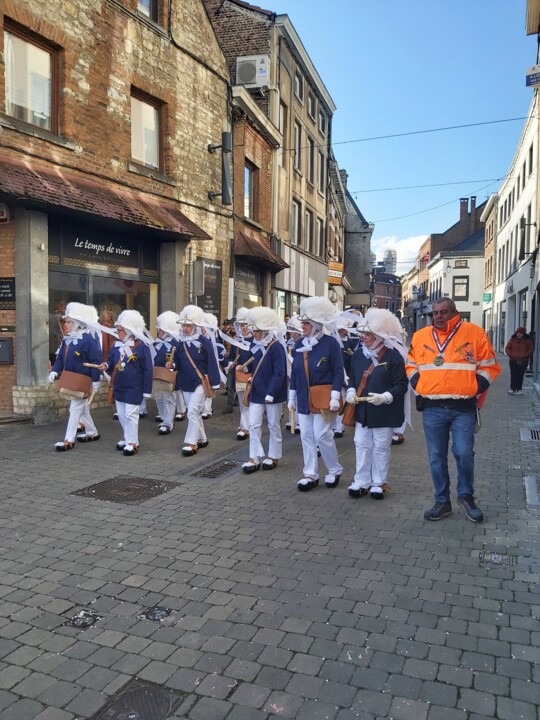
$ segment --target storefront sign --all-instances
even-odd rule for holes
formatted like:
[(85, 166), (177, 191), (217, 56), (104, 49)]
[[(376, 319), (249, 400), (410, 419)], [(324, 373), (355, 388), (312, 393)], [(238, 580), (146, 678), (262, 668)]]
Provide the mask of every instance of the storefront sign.
[(236, 264), (235, 281), (235, 285), (240, 288), (248, 290), (251, 290), (257, 294), (260, 290), (260, 275), (259, 271), (241, 263), (237, 262)]
[(483, 302), (490, 302), (492, 299), (492, 293), (486, 292), (484, 293), (483, 294)]
[(535, 87), (540, 85), (540, 65), (535, 65), (528, 68), (526, 72), (526, 87)]
[(111, 240), (104, 235), (100, 237), (93, 238), (85, 234), (74, 236), (64, 237), (63, 252), (64, 258), (79, 261), (82, 266), (86, 263), (98, 263), (108, 266), (112, 265), (126, 267), (139, 268), (138, 247), (136, 243), (123, 240), (119, 241)]
[(198, 303), (201, 308), (205, 311), (213, 314), (220, 318), (221, 306), (222, 276), (222, 261), (202, 258), (204, 270), (204, 294), (200, 299)]
[(15, 310), (15, 277), (0, 277), (0, 309), (5, 310)]
[(328, 283), (331, 285), (342, 285), (342, 281), (344, 268), (344, 264), (337, 262), (328, 262)]

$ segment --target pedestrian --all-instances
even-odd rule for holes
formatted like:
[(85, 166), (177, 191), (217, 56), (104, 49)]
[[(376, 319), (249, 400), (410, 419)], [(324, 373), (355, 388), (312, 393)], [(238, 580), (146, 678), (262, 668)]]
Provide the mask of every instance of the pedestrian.
[[(226, 351), (224, 344), (216, 337), (218, 329), (218, 319), (213, 313), (204, 313), (204, 322), (201, 331), (202, 335), (210, 340), (214, 354), (218, 363), (221, 381), (226, 385), (227, 379), (224, 371), (227, 364)], [(202, 414), (202, 419), (206, 420), (213, 416), (213, 396), (206, 398)]]
[(505, 349), (505, 353), (509, 358), (509, 364), (511, 377), (509, 395), (523, 395), (522, 389), (525, 372), (532, 356), (534, 352), (534, 345), (531, 337), (526, 332), (525, 327), (518, 327), (508, 342)]
[(209, 443), (206, 434), (202, 417), (206, 398), (212, 396), (213, 392), (220, 388), (220, 376), (217, 360), (210, 340), (200, 332), (204, 323), (204, 310), (194, 305), (186, 305), (179, 314), (180, 332), (178, 350), (172, 363), (167, 365), (177, 370), (187, 409), (187, 418), (188, 422), (182, 450), (182, 455), (187, 457), (195, 455), (199, 449), (207, 447)]
[(230, 344), (229, 362), (227, 376), (228, 381), (231, 373), (234, 377), (234, 384), (240, 412), (240, 420), (236, 436), (238, 441), (248, 440), (249, 436), (249, 404), (244, 405), (243, 401), (247, 383), (253, 372), (253, 357), (250, 350), (250, 346), (253, 339), (253, 334), (248, 322), (248, 309), (243, 307), (238, 309), (234, 324), (236, 345)]
[[(350, 376), (351, 362), (355, 349), (360, 341), (356, 335), (351, 336), (352, 322), (343, 316), (338, 316), (336, 323), (340, 340), (344, 366), (344, 385), (341, 392), (342, 398), (342, 402), (345, 402), (346, 393), (348, 385), (348, 380)], [(345, 428), (343, 424), (343, 415), (338, 412), (333, 429), (334, 438), (339, 439), (343, 437), (345, 432)]]
[[(287, 401), (287, 363), (284, 337), (281, 333), (280, 321), (276, 311), (268, 307), (262, 306), (249, 309), (247, 320), (253, 335), (250, 349), (252, 360), (252, 374), (244, 394), (243, 403), (249, 402), (249, 460), (242, 465), (243, 473), (250, 474), (260, 470), (262, 459), (262, 469), (267, 471), (274, 470), (282, 456), (282, 436), (280, 424), (283, 403)], [(268, 453), (266, 457), (261, 440), (263, 418), (265, 413), (269, 432)]]
[[(286, 335), (287, 358), (289, 366), (289, 375), (291, 371), (296, 342), (302, 339), (303, 333), (301, 323), (297, 314), (293, 314), (287, 322), (286, 327), (287, 332)], [(288, 431), (291, 431), (293, 422), (294, 422), (294, 426), (293, 433), (299, 435), (300, 433), (300, 427), (298, 415), (293, 409), (292, 413), (288, 408), (289, 418), (285, 426)]]
[(119, 339), (110, 350), (107, 360), (101, 364), (100, 369), (110, 375), (110, 399), (115, 402), (117, 416), (122, 428), (124, 437), (115, 446), (126, 456), (134, 456), (140, 448), (138, 430), (141, 405), (144, 399), (151, 397), (153, 374), (153, 362), (151, 350), (153, 339), (148, 333), (143, 316), (138, 311), (129, 309), (121, 312), (115, 324)]
[(426, 520), (437, 521), (452, 514), (448, 460), (448, 449), (450, 434), (452, 438), (452, 450), (457, 466), (457, 502), (472, 522), (483, 521), (483, 513), (476, 503), (474, 491), (474, 440), (477, 415), (477, 397), (488, 389), (500, 372), (493, 348), (485, 332), (475, 324), (462, 321), (454, 301), (446, 296), (433, 301), (433, 326), (427, 326), (414, 333), (406, 365), (407, 374), (416, 396), (417, 408), (423, 412), (423, 423), (434, 490), (435, 504), (423, 514)]
[(174, 421), (176, 405), (175, 387), (177, 379), (177, 374), (166, 367), (167, 363), (172, 361), (178, 349), (178, 339), (179, 329), (178, 322), (179, 318), (178, 314), (172, 311), (166, 311), (159, 315), (156, 322), (157, 332), (157, 338), (154, 344), (155, 355), (154, 359), (153, 382), (153, 392), (157, 407), (160, 424), (158, 428), (158, 435), (167, 435), (171, 433), (174, 427)]
[[(237, 332), (231, 319), (226, 319), (223, 324), (223, 329), (220, 334), (224, 343), (225, 351), (225, 358), (228, 367), (235, 359), (236, 355), (236, 351), (232, 344), (227, 338), (234, 338)], [(226, 407), (222, 410), (222, 414), (232, 414), (234, 411), (234, 407), (238, 405), (236, 394), (236, 389), (235, 372), (226, 372), (225, 394), (227, 398)]]
[[(68, 379), (68, 373), (75, 374), (73, 388), (65, 387), (63, 394), (70, 399), (68, 420), (64, 440), (54, 444), (57, 451), (68, 451), (73, 449), (76, 438), (81, 442), (99, 441), (100, 435), (91, 416), (89, 399), (100, 386), (100, 372), (98, 368), (102, 361), (100, 341), (90, 330), (89, 323), (97, 325), (98, 315), (94, 307), (71, 301), (66, 307), (62, 322), (65, 331), (60, 348), (48, 377), (51, 383), (64, 373), (64, 382)], [(80, 380), (88, 385), (86, 392), (77, 387)], [(80, 425), (82, 431), (77, 433)]]
[(394, 427), (405, 422), (404, 399), (408, 389), (408, 383), (405, 367), (406, 349), (400, 339), (400, 324), (396, 316), (386, 309), (370, 308), (366, 313), (362, 333), (362, 348), (352, 356), (346, 402), (356, 405), (354, 442), (356, 454), (356, 470), (353, 482), (348, 489), (349, 495), (356, 498), (369, 494), (374, 500), (383, 500), (386, 489)]
[(318, 464), (318, 447), (327, 472), (324, 485), (329, 488), (336, 487), (343, 471), (338, 456), (332, 430), (340, 404), (344, 375), (343, 357), (338, 340), (327, 333), (338, 333), (333, 324), (337, 316), (334, 306), (327, 297), (311, 297), (302, 300), (299, 313), (303, 336), (295, 345), (291, 376), (288, 406), (290, 411), (298, 413), (304, 462), (303, 476), (297, 483), (298, 491), (307, 492), (316, 487), (319, 481)]

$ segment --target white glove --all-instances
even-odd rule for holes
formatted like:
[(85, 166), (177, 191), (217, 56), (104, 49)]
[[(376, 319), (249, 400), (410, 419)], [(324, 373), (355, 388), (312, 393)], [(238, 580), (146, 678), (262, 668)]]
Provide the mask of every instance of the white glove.
[(213, 388), (211, 389), (218, 390), (219, 390), (221, 386), (220, 385), (216, 385), (211, 387)]
[(152, 395), (147, 393), (143, 393), (143, 398), (149, 399), (153, 396)]
[(289, 390), (288, 403), (288, 407), (289, 411), (295, 411), (296, 409), (296, 403), (297, 391), (295, 390)]
[(346, 402), (350, 404), (355, 404), (357, 403), (356, 396), (356, 392), (353, 388), (349, 388), (347, 391), (346, 398)]
[(381, 393), (369, 393), (368, 396), (367, 402), (376, 405), (389, 404), (393, 401), (393, 396), (389, 392)]
[(264, 402), (268, 404), (273, 403), (274, 399), (274, 397), (269, 395), (268, 394), (265, 398)]
[(329, 411), (334, 412), (335, 412), (339, 411), (340, 407), (340, 403), (338, 399), (332, 398), (331, 398), (329, 406)]
[(225, 369), (225, 372), (227, 375), (234, 366), (234, 362), (229, 362)]
[(49, 383), (53, 383), (58, 377), (58, 373), (54, 371), (51, 371), (48, 376), (48, 381)]
[(93, 390), (98, 391), (101, 385), (101, 383), (99, 381), (97, 382), (93, 382), (92, 385)]

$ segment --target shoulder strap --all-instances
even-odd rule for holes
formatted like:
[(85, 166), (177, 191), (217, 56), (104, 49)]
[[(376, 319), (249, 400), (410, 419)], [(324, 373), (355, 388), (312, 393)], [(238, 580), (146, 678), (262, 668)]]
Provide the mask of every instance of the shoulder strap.
[(268, 344), (267, 348), (267, 352), (262, 356), (257, 365), (249, 381), (248, 382), (252, 383), (257, 372), (261, 366), (262, 363), (264, 359), (268, 353), (268, 351), (272, 345), (277, 341), (274, 339)]
[(374, 364), (373, 363), (364, 371), (359, 385), (356, 391), (356, 394), (359, 398), (364, 390), (370, 376), (375, 368)]
[(194, 369), (202, 384), (204, 382), (203, 379), (203, 375), (197, 367), (188, 350), (188, 349), (184, 343), (184, 350), (190, 363)]
[(309, 370), (308, 365), (308, 353), (303, 351), (304, 368), (306, 376), (308, 389), (310, 386)]

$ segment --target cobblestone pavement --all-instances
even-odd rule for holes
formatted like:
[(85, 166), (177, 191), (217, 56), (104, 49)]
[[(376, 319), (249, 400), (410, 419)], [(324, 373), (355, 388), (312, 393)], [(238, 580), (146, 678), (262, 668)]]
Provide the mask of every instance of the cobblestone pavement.
[[(404, 445), (392, 449), (391, 492), (383, 502), (349, 498), (346, 491), (354, 464), (351, 430), (338, 443), (345, 470), (339, 488), (300, 493), (295, 488), (302, 468), (299, 437), (285, 435), (285, 457), (276, 470), (244, 476), (237, 465), (216, 479), (194, 475), (198, 469), (224, 459), (247, 460), (248, 447), (234, 439), (238, 415), (221, 415), (225, 397), (215, 399), (215, 414), (207, 423), (210, 445), (192, 458), (181, 457), (182, 423), (169, 436), (159, 437), (152, 413), (141, 424), (142, 452), (130, 459), (115, 451), (120, 429), (107, 408), (94, 412), (103, 439), (61, 454), (54, 451), (54, 442), (63, 439), (64, 422), (46, 426), (7, 426), (0, 430), (2, 504), (0, 510), (0, 718), (4, 720), (71, 720), (91, 717), (135, 677), (176, 692), (182, 701), (170, 717), (198, 720), (260, 720), (277, 717), (301, 720), (427, 720), (540, 720), (539, 509), (526, 504), (524, 477), (539, 474), (539, 441), (521, 442), (519, 429), (540, 420), (540, 411), (529, 386), (522, 397), (508, 397), (508, 369), (503, 359), (504, 371), (489, 395), (476, 448), (477, 495), (487, 521), (477, 526), (455, 508), (454, 516), (437, 523), (425, 523), (422, 512), (433, 501), (420, 416), (416, 415)], [(71, 494), (97, 481), (127, 474), (175, 483), (168, 492), (138, 504), (119, 504)], [(84, 631), (64, 623), (86, 606), (101, 618)], [(142, 618), (143, 609), (157, 605), (173, 611), (160, 623)]]

